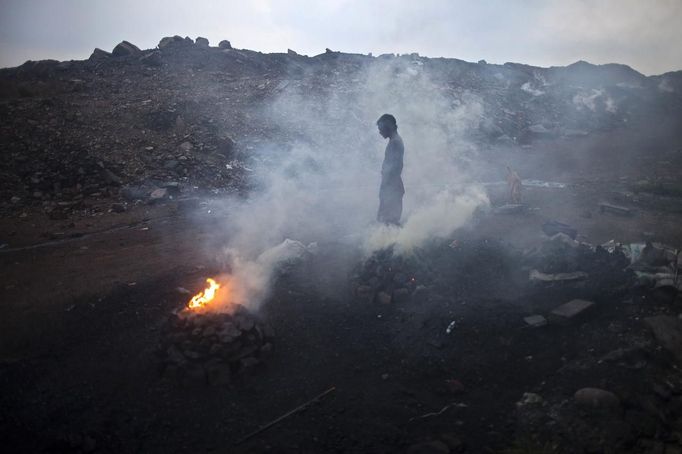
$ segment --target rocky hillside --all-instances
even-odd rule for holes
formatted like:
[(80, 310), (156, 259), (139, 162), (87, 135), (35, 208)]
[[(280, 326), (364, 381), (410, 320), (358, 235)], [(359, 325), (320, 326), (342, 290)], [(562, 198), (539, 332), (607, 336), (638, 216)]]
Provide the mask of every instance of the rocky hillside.
[(365, 129), (377, 112), (364, 112), (359, 104), (329, 104), (329, 99), (355, 99), (368, 90), (368, 72), (379, 70), (407, 88), (414, 78), (429, 77), (429, 92), (456, 108), (466, 96), (475, 97), (480, 106), (476, 121), (467, 126), (465, 133), (482, 144), (512, 146), (546, 138), (578, 136), (625, 127), (645, 127), (649, 124), (682, 124), (682, 71), (647, 77), (624, 65), (613, 64), (597, 66), (581, 61), (565, 67), (542, 68), (512, 63), (501, 65), (407, 55), (358, 55), (330, 51), (310, 58), (290, 51), (286, 54), (269, 54), (232, 48), (227, 40), (212, 48), (204, 38), (164, 37), (156, 49), (142, 50), (124, 40), (111, 53), (96, 49), (87, 61), (29, 61), (19, 67), (0, 70), (0, 118), (2, 159), (0, 163), (0, 210), (8, 213), (28, 204), (42, 205), (54, 218), (90, 199), (146, 200), (155, 190), (154, 197), (163, 197), (176, 191), (209, 190), (242, 191), (248, 179), (250, 150), (269, 142), (285, 143), (306, 137), (305, 125), (296, 125), (296, 117), (285, 123), (271, 120), (265, 108), (284, 93), (293, 90), (321, 106), (311, 114), (333, 125), (341, 120), (349, 128)]

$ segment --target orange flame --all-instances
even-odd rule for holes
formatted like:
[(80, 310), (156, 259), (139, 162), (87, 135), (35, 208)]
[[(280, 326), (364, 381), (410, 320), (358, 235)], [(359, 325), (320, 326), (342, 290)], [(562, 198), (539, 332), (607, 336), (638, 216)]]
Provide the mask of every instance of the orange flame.
[(221, 287), (214, 279), (207, 278), (207, 282), (209, 285), (205, 290), (192, 297), (187, 306), (190, 309), (198, 309), (203, 307), (209, 303), (215, 298), (217, 290)]

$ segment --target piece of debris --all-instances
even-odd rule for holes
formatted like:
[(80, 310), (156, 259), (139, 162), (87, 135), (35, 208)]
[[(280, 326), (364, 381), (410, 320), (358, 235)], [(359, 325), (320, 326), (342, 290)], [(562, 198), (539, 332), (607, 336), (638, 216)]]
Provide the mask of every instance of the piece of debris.
[(454, 329), (456, 325), (456, 321), (454, 320), (452, 321), (451, 321), (446, 329), (446, 334), (451, 334)]
[(532, 315), (530, 316), (524, 317), (524, 322), (531, 327), (539, 327), (547, 325), (547, 321), (545, 317), (541, 315)]
[(629, 216), (632, 214), (632, 210), (628, 208), (608, 203), (600, 203), (599, 205), (600, 211), (602, 214), (606, 212), (622, 215)]
[(550, 314), (554, 317), (561, 319), (568, 320), (573, 318), (577, 316), (585, 311), (594, 305), (594, 303), (590, 301), (578, 299), (574, 299), (552, 310)]
[(567, 273), (561, 273), (549, 274), (543, 273), (537, 270), (532, 270), (529, 276), (529, 280), (533, 282), (542, 282), (546, 283), (555, 282), (564, 282), (577, 281), (587, 279), (588, 275), (587, 273), (580, 271), (573, 272)]

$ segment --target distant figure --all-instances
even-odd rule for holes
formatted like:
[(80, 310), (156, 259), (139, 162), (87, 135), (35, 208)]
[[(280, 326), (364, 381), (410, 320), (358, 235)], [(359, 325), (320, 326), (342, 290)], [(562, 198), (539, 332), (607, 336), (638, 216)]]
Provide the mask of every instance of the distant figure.
[(384, 114), (378, 119), (377, 124), (380, 135), (384, 138), (389, 139), (386, 149), (381, 171), (381, 184), (379, 194), (380, 203), (377, 216), (377, 220), (382, 223), (389, 225), (400, 225), (400, 220), (402, 212), (402, 199), (405, 192), (401, 175), (403, 167), (403, 163), (404, 147), (402, 139), (397, 131), (397, 123), (395, 117), (389, 114)]
[(521, 196), (522, 182), (520, 178), (517, 173), (508, 166), (507, 167), (507, 181), (509, 188), (510, 203), (515, 204), (521, 204)]

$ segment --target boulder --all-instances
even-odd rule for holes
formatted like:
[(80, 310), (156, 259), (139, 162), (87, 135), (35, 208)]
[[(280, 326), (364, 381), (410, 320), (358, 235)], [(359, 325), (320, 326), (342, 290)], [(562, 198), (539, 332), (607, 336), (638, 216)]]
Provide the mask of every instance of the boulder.
[(209, 40), (203, 37), (197, 37), (195, 41), (196, 45), (200, 46), (201, 47), (209, 47)]
[(157, 46), (159, 49), (163, 49), (169, 46), (176, 44), (176, 45), (183, 42), (183, 38), (177, 35), (174, 35), (176, 36), (162, 38)]
[(676, 317), (664, 315), (649, 317), (644, 319), (645, 324), (649, 327), (660, 344), (677, 358), (677, 360), (682, 361), (682, 321)]
[(112, 51), (112, 55), (116, 57), (120, 57), (134, 55), (141, 53), (141, 51), (138, 47), (131, 43), (127, 41), (123, 41), (117, 45)]
[(609, 391), (597, 388), (582, 388), (575, 393), (574, 398), (578, 405), (584, 408), (594, 410), (603, 410), (616, 409), (620, 406), (620, 402), (617, 396)]
[(219, 42), (218, 47), (222, 49), (232, 49), (231, 43), (227, 40), (223, 40)]
[(158, 67), (162, 65), (162, 61), (160, 52), (154, 51), (140, 58), (140, 62), (148, 66), (154, 67)]
[(105, 60), (111, 57), (113, 55), (112, 54), (108, 52), (98, 48), (95, 48), (89, 58), (90, 61), (96, 61)]

